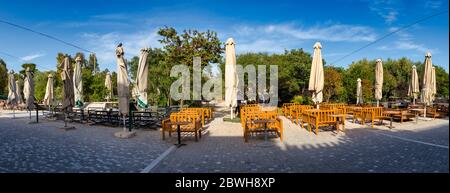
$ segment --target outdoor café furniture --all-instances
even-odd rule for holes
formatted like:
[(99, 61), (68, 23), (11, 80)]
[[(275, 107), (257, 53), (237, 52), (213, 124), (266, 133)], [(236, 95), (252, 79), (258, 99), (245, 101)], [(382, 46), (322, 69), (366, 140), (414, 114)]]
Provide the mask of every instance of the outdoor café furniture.
[(110, 109), (108, 110), (88, 109), (88, 119), (91, 123), (92, 124), (99, 124), (116, 125), (120, 125), (121, 121), (118, 110), (114, 110)]
[(364, 107), (355, 111), (355, 119), (361, 119), (360, 123), (364, 125), (366, 121), (370, 121), (371, 123), (371, 127), (373, 128), (376, 120), (379, 120), (382, 125), (383, 120), (385, 119), (389, 119), (391, 118), (384, 113), (384, 108), (382, 107)]
[(407, 119), (415, 118), (415, 115), (409, 112), (407, 111), (409, 110), (399, 110), (401, 109), (397, 110), (399, 113), (393, 115), (394, 118), (396, 118), (400, 119), (400, 123), (403, 123), (404, 120), (409, 120)]
[(84, 123), (85, 119), (84, 110), (79, 108), (73, 108), (72, 112), (69, 112), (68, 115), (69, 120), (73, 122), (73, 121), (82, 123), (83, 121)]
[(336, 123), (335, 128), (336, 126), (337, 131), (339, 131), (339, 126), (342, 125), (342, 131), (345, 131), (345, 120), (347, 116), (346, 114), (336, 114), (332, 115), (329, 115), (336, 118)]
[(398, 115), (402, 112), (395, 110), (386, 110), (388, 111), (384, 111), (384, 114), (390, 118), (390, 125), (387, 127), (391, 129), (394, 128), (392, 124), (394, 116), (397, 115)]
[[(175, 145), (179, 148), (180, 147), (184, 145), (185, 145), (187, 144), (182, 144), (181, 141), (181, 126), (183, 125), (187, 125), (191, 123), (192, 122), (188, 122), (187, 121), (183, 122), (170, 122), (167, 124), (171, 125), (175, 125), (177, 128), (177, 136), (178, 142), (177, 144), (173, 144)], [(197, 142), (197, 139), (196, 140)]]
[(195, 112), (177, 112), (175, 113), (171, 113), (169, 118), (162, 121), (162, 139), (165, 140), (165, 131), (169, 132), (169, 136), (171, 136), (171, 132), (175, 131), (175, 129), (176, 129), (178, 133), (178, 125), (174, 123), (184, 122), (188, 122), (188, 124), (186, 124), (180, 125), (180, 132), (193, 133), (195, 137), (195, 141), (198, 141), (198, 137), (201, 138), (201, 133), (202, 129), (201, 124), (201, 120), (199, 114)]
[(137, 128), (139, 128), (143, 126), (147, 126), (154, 125), (158, 122), (161, 121), (160, 119), (157, 111), (133, 111), (132, 114), (133, 126)]
[[(439, 112), (437, 108), (433, 107), (431, 108), (427, 108), (426, 112), (426, 116), (430, 117), (434, 119), (436, 118), (440, 118), (444, 117), (444, 113)], [(422, 115), (423, 113), (423, 108), (422, 110)]]
[(244, 136), (244, 141), (247, 142), (249, 137), (251, 133), (270, 132), (268, 131), (275, 132), (280, 138), (281, 142), (283, 138), (283, 125), (282, 121), (278, 116), (277, 111), (264, 111), (258, 106), (249, 106), (247, 107), (241, 107), (241, 123), (243, 128)]
[[(303, 122), (307, 124), (307, 128), (310, 133), (313, 127), (315, 130), (315, 134), (318, 135), (319, 129), (319, 127), (326, 126), (331, 126), (335, 127), (336, 126), (337, 118), (332, 116), (330, 116), (336, 114), (336, 110), (330, 110), (310, 109), (312, 110), (307, 110), (303, 112), (302, 121)], [(303, 124), (300, 125), (303, 127)]]
[(260, 123), (264, 124), (264, 140), (267, 144), (268, 134), (268, 133), (267, 129), (268, 131), (267, 123), (273, 123), (276, 121), (272, 119), (259, 119), (257, 120), (253, 120), (251, 121), (255, 124), (262, 124)]

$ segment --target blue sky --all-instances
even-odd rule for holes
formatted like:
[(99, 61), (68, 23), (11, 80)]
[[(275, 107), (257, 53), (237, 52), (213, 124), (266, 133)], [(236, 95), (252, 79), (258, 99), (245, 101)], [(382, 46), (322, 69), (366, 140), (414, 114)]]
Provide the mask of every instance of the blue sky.
[[(321, 41), (323, 58), (329, 63), (334, 61), (348, 53), (365, 45), (390, 32), (424, 17), (448, 8), (448, 0), (407, 0), (403, 1), (385, 0), (332, 0), (324, 2), (312, 1), (231, 1), (175, 1), (171, 0), (157, 1), (112, 0), (84, 1), (51, 1), (47, 0), (35, 1), (12, 1), (0, 0), (0, 19), (22, 25), (41, 32), (46, 33), (93, 51), (97, 54), (101, 69), (108, 68), (115, 71), (114, 47), (119, 42), (123, 42), (128, 58), (137, 55), (141, 47), (162, 47), (158, 42), (157, 28), (164, 26), (172, 26), (179, 30), (188, 29), (215, 30), (222, 41), (232, 36), (235, 40), (237, 53), (256, 52), (282, 53), (286, 49), (301, 48), (312, 53), (312, 46), (317, 41)], [(364, 58), (375, 59), (399, 58), (405, 56), (415, 61), (423, 61), (426, 52), (431, 51), (434, 64), (444, 67), (448, 72), (449, 60), (449, 16), (447, 12), (393, 35), (334, 64), (336, 66), (347, 66), (353, 61)], [(35, 34), (0, 23), (0, 52), (6, 52), (22, 59), (18, 59), (0, 54), (0, 58), (4, 59), (10, 67), (17, 71), (24, 62), (35, 62), (41, 70), (55, 69), (57, 51), (74, 55), (79, 50)]]

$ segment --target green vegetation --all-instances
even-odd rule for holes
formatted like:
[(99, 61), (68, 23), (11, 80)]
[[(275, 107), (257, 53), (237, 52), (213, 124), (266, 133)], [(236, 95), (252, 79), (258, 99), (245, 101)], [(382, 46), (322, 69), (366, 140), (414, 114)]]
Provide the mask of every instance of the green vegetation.
[[(149, 65), (148, 87), (149, 105), (165, 106), (179, 103), (170, 100), (170, 86), (175, 79), (170, 77), (170, 71), (173, 65), (185, 64), (192, 70), (193, 57), (198, 56), (202, 58), (202, 69), (213, 63), (219, 64), (224, 82), (225, 63), (223, 55), (224, 45), (218, 38), (216, 33), (212, 31), (200, 32), (196, 30), (185, 30), (181, 33), (170, 27), (164, 27), (157, 32), (161, 36), (160, 43), (164, 46), (160, 48), (151, 48), (148, 55), (147, 61)], [(302, 49), (292, 49), (280, 54), (256, 53), (245, 53), (237, 56), (237, 64), (242, 66), (253, 65), (266, 65), (268, 70), (269, 65), (278, 65), (279, 103), (296, 102), (303, 104), (311, 104), (311, 94), (307, 89), (312, 59), (312, 55)], [(363, 94), (366, 103), (374, 100), (373, 92), (375, 77), (375, 60), (362, 59), (353, 62), (346, 68), (327, 65), (324, 59), (325, 86), (324, 84), (323, 98), (325, 102), (337, 102), (356, 103), (356, 82), (358, 78), (362, 78)], [(416, 64), (420, 80), (423, 76), (423, 61), (412, 61), (406, 58), (383, 60), (384, 73), (383, 96), (382, 102), (393, 98), (402, 97), (406, 98), (412, 66)], [(90, 54), (87, 61), (83, 53), (76, 53), (75, 56), (81, 55), (83, 66), (83, 88), (85, 101), (104, 101), (107, 93), (104, 82), (108, 69), (100, 71), (95, 55)], [(60, 76), (62, 69), (58, 66), (66, 56), (62, 53), (58, 53), (56, 57), (56, 71), (39, 71), (34, 63), (26, 63), (22, 65), (22, 70), (16, 73), (16, 79), (23, 85), (24, 72), (28, 66), (35, 72), (35, 98), (40, 101), (44, 97), (48, 74), (52, 73), (54, 77), (55, 98), (60, 101), (62, 97), (62, 81)], [(449, 98), (449, 73), (437, 64), (433, 64), (436, 68), (437, 97)], [(140, 57), (136, 56), (130, 59), (129, 77), (134, 81)], [(7, 78), (0, 78), (0, 95), (7, 96)], [(8, 70), (5, 62), (0, 59), (0, 77), (7, 77)], [(112, 72), (113, 94), (117, 93), (116, 89), (117, 79), (117, 74)], [(75, 64), (74, 58), (69, 55), (71, 64)], [(211, 69), (207, 68), (204, 72), (211, 73)], [(196, 101), (185, 101), (192, 104)], [(246, 73), (244, 79), (248, 79)], [(266, 76), (268, 81), (270, 76)], [(208, 79), (203, 76), (203, 80)]]

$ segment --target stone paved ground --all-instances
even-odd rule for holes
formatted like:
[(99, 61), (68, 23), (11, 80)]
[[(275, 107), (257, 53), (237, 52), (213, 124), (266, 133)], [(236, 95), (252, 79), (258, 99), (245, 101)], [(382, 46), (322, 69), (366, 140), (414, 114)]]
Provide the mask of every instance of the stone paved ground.
[[(225, 122), (218, 118), (210, 123), (207, 136), (199, 142), (185, 141), (189, 144), (174, 151), (155, 168), (152, 172), (449, 172), (448, 128), (449, 124), (448, 119), (429, 122), (421, 121), (417, 125), (412, 122), (407, 122), (401, 125), (394, 122), (395, 129), (390, 130), (384, 126), (378, 126), (372, 128), (347, 122), (347, 129), (345, 133), (329, 131), (320, 132), (318, 136), (308, 132), (283, 117), (285, 129), (285, 137), (282, 144), (277, 138), (271, 139), (273, 146), (268, 148), (259, 146), (264, 138), (256, 136), (251, 139), (249, 143), (244, 143), (240, 124)], [(410, 139), (445, 146), (439, 147), (408, 141)], [(387, 120), (384, 124), (390, 123)]]
[(172, 145), (161, 140), (159, 131), (138, 131), (137, 137), (130, 139), (118, 139), (113, 136), (114, 133), (121, 130), (121, 128), (106, 127), (100, 126), (90, 126), (79, 124), (69, 124), (69, 126), (75, 126), (76, 130), (65, 131), (57, 129), (64, 126), (63, 122), (59, 121), (47, 121), (40, 119), (40, 124), (27, 124), (31, 120), (25, 116), (28, 114), (19, 113), (17, 119), (5, 118), (10, 116), (3, 113), (0, 117), (0, 172), (139, 172), (143, 169), (167, 149)]
[[(278, 138), (271, 138), (272, 147), (261, 147), (263, 136), (253, 136), (248, 143), (244, 143), (241, 125), (236, 123), (224, 122), (220, 117), (208, 124), (203, 137), (199, 142), (194, 142), (193, 136), (183, 136), (183, 142), (188, 144), (172, 152), (149, 172), (449, 172), (448, 128), (449, 124), (448, 119), (439, 119), (428, 122), (420, 121), (417, 125), (410, 121), (403, 124), (394, 123), (395, 128), (391, 130), (382, 125), (372, 128), (347, 122), (347, 132), (321, 131), (317, 137), (282, 117), (286, 134), (282, 144)], [(139, 172), (177, 141), (174, 135), (166, 141), (160, 140), (160, 131), (146, 130), (139, 130), (136, 138), (126, 140), (114, 138), (112, 134), (121, 128), (72, 124), (78, 129), (66, 132), (56, 129), (64, 125), (59, 121), (43, 121), (39, 124), (30, 124), (26, 114), (19, 114), (19, 119), (10, 119), (8, 114), (0, 112), (0, 172)]]

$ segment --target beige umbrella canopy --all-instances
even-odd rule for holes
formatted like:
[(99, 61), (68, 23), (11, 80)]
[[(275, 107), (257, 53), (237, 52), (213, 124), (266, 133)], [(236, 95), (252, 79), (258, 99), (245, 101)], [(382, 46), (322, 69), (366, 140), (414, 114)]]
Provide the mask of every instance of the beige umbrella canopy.
[(237, 106), (237, 90), (238, 80), (236, 68), (236, 63), (235, 44), (234, 39), (230, 38), (226, 41), (225, 54), (226, 52), (225, 65), (225, 104), (231, 108), (230, 113), (230, 118), (234, 118), (234, 114), (232, 109)]
[(432, 67), (431, 54), (432, 53), (428, 52), (425, 57), (424, 74), (422, 90), (421, 97), (421, 102), (425, 104), (424, 113), (424, 117), (426, 117), (426, 106), (431, 104), (432, 100), (433, 89), (432, 86)]
[[(314, 50), (311, 69), (309, 81), (309, 85), (308, 90), (312, 91), (313, 92), (312, 97), (313, 102), (317, 104), (321, 103), (323, 99), (324, 76), (323, 63), (321, 54), (321, 50), (322, 46), (319, 42), (317, 42), (313, 45)], [(318, 104), (317, 107), (318, 109)]]
[(122, 44), (119, 44), (116, 49), (117, 65), (117, 87), (119, 103), (119, 112), (124, 116), (128, 114), (129, 112), (129, 101), (130, 97), (129, 88), (129, 82), (128, 77), (127, 66), (124, 57), (124, 48), (123, 50)]
[(16, 80), (15, 82), (16, 86), (16, 90), (17, 102), (18, 104), (22, 104), (23, 103), (22, 92), (22, 91), (19, 85), (19, 80)]
[(414, 65), (413, 64), (411, 76), (411, 80), (408, 91), (408, 96), (412, 97), (413, 99), (413, 103), (415, 106), (415, 101), (417, 98), (418, 93), (420, 92), (419, 87), (419, 79), (417, 73), (416, 66)]
[(431, 92), (432, 90), (431, 100), (433, 101), (435, 100), (435, 96), (437, 92), (436, 87), (436, 82), (435, 67), (432, 67), (432, 71), (431, 80), (432, 80), (431, 85)]
[(30, 68), (28, 67), (27, 66), (26, 73), (26, 77), (24, 81), (24, 91), (23, 89), (27, 109), (30, 111), (34, 109), (34, 81), (33, 79), (34, 75)]
[(379, 106), (379, 102), (382, 98), (382, 94), (383, 78), (383, 67), (381, 58), (376, 60), (375, 77), (375, 98), (377, 101), (377, 107)]
[(63, 61), (60, 65), (63, 70), (61, 74), (61, 77), (63, 81), (63, 97), (62, 108), (64, 112), (71, 112), (73, 107), (74, 107), (74, 88), (72, 79), (73, 77), (73, 73), (70, 61), (68, 56), (66, 56)]
[(43, 102), (43, 104), (48, 106), (50, 107), (53, 103), (54, 98), (53, 83), (53, 76), (54, 75), (50, 74), (48, 76), (47, 86), (46, 84), (46, 90)]
[(82, 75), (82, 71), (81, 56), (77, 56), (75, 60), (76, 61), (75, 65), (73, 78), (74, 92), (74, 99), (76, 107), (80, 107), (83, 106), (83, 88)]
[(16, 82), (14, 77), (14, 73), (15, 72), (11, 71), (8, 76), (8, 93), (7, 104), (10, 105), (17, 105), (17, 97), (16, 86)]
[(357, 80), (357, 90), (356, 97), (357, 95), (357, 100), (356, 104), (363, 104), (363, 100), (362, 87), (361, 80), (359, 77)]
[(106, 97), (107, 101), (111, 100), (112, 96), (112, 87), (111, 74), (108, 72), (106, 75), (105, 82), (105, 86), (107, 89), (108, 93)]
[(143, 48), (145, 49), (141, 49), (136, 79), (137, 95), (137, 102), (139, 107), (142, 108), (147, 108), (148, 106), (147, 94), (148, 88), (148, 65), (147, 60), (148, 52), (148, 48)]

